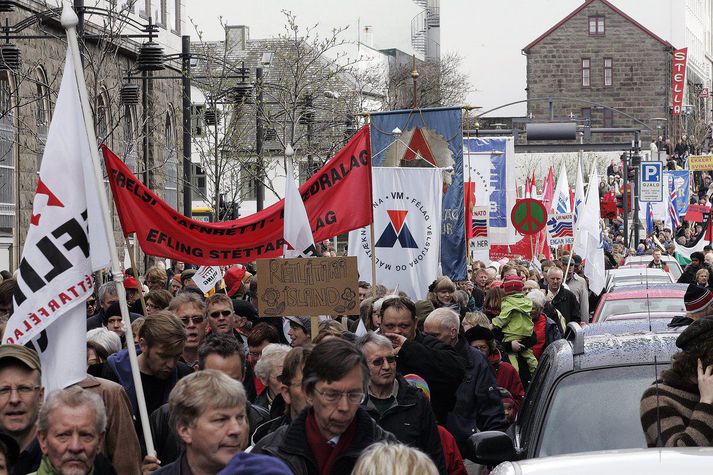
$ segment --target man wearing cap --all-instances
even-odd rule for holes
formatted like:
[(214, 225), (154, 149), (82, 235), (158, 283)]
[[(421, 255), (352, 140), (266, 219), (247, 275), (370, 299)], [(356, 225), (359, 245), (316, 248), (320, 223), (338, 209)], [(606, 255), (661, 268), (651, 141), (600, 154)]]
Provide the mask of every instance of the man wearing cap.
[(136, 278), (129, 276), (124, 281), (124, 286), (126, 290), (126, 297), (128, 306), (131, 311), (135, 313), (144, 314), (143, 310), (141, 307), (140, 296), (141, 288)]
[(693, 321), (708, 317), (713, 317), (713, 293), (708, 288), (700, 287), (695, 284), (689, 284), (684, 297), (684, 303), (686, 310), (686, 316), (675, 315), (668, 326), (673, 328), (690, 325)]
[(677, 338), (676, 345), (681, 351), (672, 356), (671, 368), (661, 372), (660, 380), (650, 386), (643, 394), (640, 405), (641, 422), (648, 447), (708, 447), (713, 446), (713, 319), (703, 318), (692, 322)]
[(293, 347), (302, 347), (311, 343), (311, 321), (310, 317), (302, 317), (288, 316), (284, 318), (289, 322), (289, 328), (288, 335), (291, 339), (290, 344)]
[[(577, 255), (570, 256), (564, 256), (562, 259), (562, 265), (567, 271), (567, 277), (565, 283), (569, 289), (575, 296), (579, 304), (579, 322), (589, 323), (590, 319), (589, 310), (589, 292), (588, 285), (585, 279), (576, 273), (576, 269), (582, 265), (582, 261), (581, 257)], [(567, 270), (567, 265), (570, 260), (569, 268)]]

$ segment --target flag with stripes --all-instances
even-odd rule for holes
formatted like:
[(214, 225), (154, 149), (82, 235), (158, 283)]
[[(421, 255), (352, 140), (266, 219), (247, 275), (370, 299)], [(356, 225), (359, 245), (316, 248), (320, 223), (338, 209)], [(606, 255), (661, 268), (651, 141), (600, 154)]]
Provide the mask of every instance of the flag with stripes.
[(681, 225), (680, 219), (676, 208), (674, 202), (678, 195), (675, 187), (670, 193), (669, 206), (668, 208), (671, 221), (672, 227), (675, 231), (675, 228)]
[(549, 235), (550, 246), (555, 247), (561, 245), (565, 245), (572, 244), (574, 240), (573, 213), (557, 213), (548, 215), (547, 228)]

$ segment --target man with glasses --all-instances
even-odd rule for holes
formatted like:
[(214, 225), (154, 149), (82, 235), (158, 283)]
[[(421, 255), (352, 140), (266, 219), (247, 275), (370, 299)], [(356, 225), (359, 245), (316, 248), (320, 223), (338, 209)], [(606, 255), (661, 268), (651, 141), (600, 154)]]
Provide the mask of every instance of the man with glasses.
[(417, 330), (415, 303), (405, 297), (393, 297), (384, 300), (380, 311), (382, 320), (380, 329), (391, 342), (395, 352), (398, 356), (397, 371), (401, 374), (418, 374), (427, 382), (431, 390), (431, 405), (439, 423), (445, 425), (447, 415), (454, 407), (456, 400), (455, 394), (465, 374), (465, 360), (450, 346), (431, 336), (425, 335)]
[(358, 457), (372, 443), (380, 441), (397, 442), (393, 436), (379, 427), (360, 405), (364, 402), (369, 382), (369, 373), (364, 356), (355, 346), (341, 339), (330, 339), (316, 345), (304, 364), (302, 388), (309, 406), (288, 426), (283, 426), (259, 441), (252, 452), (274, 456), (282, 459), (295, 474), (351, 473)]
[(185, 327), (186, 331), (186, 340), (180, 360), (195, 370), (198, 363), (198, 349), (205, 339), (207, 326), (205, 303), (198, 295), (190, 292), (180, 293), (170, 301), (169, 305), (167, 310), (176, 315), (181, 321)]
[(447, 473), (441, 442), (433, 412), (428, 401), (420, 390), (408, 383), (396, 370), (396, 357), (391, 341), (383, 335), (370, 332), (357, 340), (356, 344), (366, 359), (370, 374), (370, 381), (366, 400), (362, 405), (381, 428), (390, 432), (402, 443), (419, 449), (428, 455), (437, 466), (441, 474)]
[(235, 317), (232, 300), (231, 298), (224, 294), (213, 294), (207, 301), (207, 310), (208, 322), (211, 329), (211, 333), (226, 334), (233, 334), (234, 330)]

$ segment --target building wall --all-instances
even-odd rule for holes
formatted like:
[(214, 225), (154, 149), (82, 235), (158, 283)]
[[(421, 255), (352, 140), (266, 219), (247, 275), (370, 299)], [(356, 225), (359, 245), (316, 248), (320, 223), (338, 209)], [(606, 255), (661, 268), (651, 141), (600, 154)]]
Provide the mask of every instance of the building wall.
[[(600, 2), (594, 2), (531, 48), (527, 55), (527, 69), (528, 99), (550, 97), (577, 98), (616, 108), (648, 124), (652, 124), (651, 119), (657, 117), (668, 117), (670, 70), (670, 53), (664, 45)], [(583, 118), (583, 108), (591, 108), (591, 126), (604, 127), (604, 110), (593, 105), (567, 101), (556, 101), (554, 105), (555, 119), (567, 120), (571, 117), (581, 122)], [(528, 113), (536, 120), (547, 120), (549, 116), (548, 102), (544, 101), (528, 103)], [(605, 34), (601, 36), (589, 36), (589, 16), (605, 16)], [(591, 67), (590, 87), (582, 87), (582, 58), (589, 58)], [(635, 122), (615, 112), (611, 125), (615, 127), (633, 127)], [(604, 58), (612, 58), (612, 86), (604, 86)], [(592, 141), (612, 141), (612, 137), (594, 135)], [(627, 141), (630, 137), (617, 139)]]

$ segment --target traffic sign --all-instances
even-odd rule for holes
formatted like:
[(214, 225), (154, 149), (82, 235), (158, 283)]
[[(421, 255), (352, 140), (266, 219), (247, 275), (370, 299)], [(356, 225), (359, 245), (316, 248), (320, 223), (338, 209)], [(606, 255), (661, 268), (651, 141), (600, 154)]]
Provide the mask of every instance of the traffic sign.
[(541, 201), (529, 198), (525, 198), (517, 201), (511, 212), (511, 221), (515, 229), (520, 233), (524, 235), (531, 235), (536, 234), (546, 227), (547, 213), (545, 207)]
[(640, 166), (640, 171), (639, 175), (640, 179), (639, 198), (641, 202), (659, 202), (663, 201), (663, 164), (660, 162), (642, 162)]

